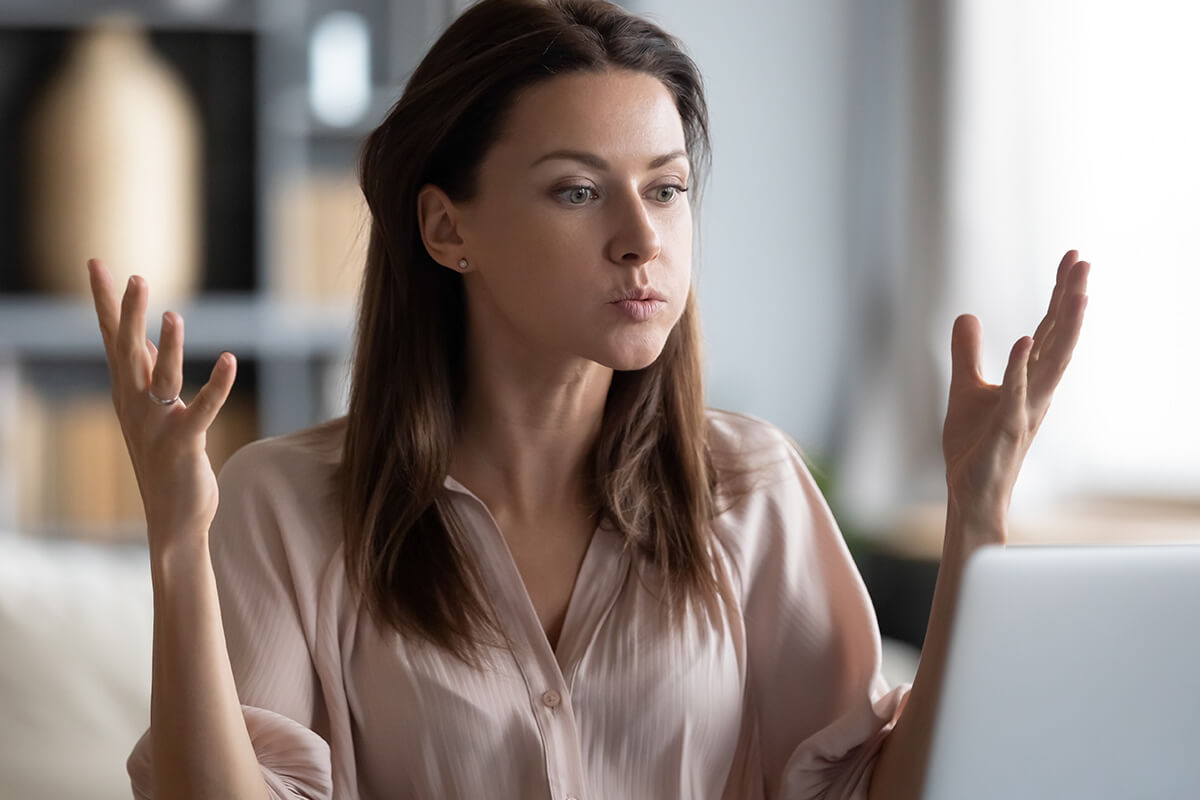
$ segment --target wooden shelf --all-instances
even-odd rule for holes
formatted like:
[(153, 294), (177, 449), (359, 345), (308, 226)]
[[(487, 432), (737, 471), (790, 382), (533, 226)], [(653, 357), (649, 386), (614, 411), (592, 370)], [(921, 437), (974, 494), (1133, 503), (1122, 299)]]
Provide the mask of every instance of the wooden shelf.
[[(140, 18), (158, 52), (185, 80), (204, 120), (216, 121), (205, 129), (206, 181), (204, 272), (197, 286), (220, 287), (189, 300), (159, 305), (151, 291), (146, 335), (157, 344), (163, 308), (178, 312), (185, 320), (185, 375), (195, 384), (223, 350), (239, 358), (239, 382), (229, 403), (238, 402), (238, 414), (222, 412), (231, 429), (228, 441), (288, 433), (346, 412), (356, 316), (354, 293), (360, 256), (342, 241), (344, 219), (319, 204), (341, 204), (341, 184), (327, 188), (338, 171), (352, 174), (360, 141), (399, 95), (419, 57), (447, 22), (448, 9), (443, 2), (386, 3), (358, 9), (370, 23), (373, 50), (371, 110), (359, 124), (345, 129), (320, 124), (309, 109), (306, 86), (311, 22), (339, 5), (327, 2), (256, 0), (193, 4), (148, 0), (93, 4), (69, 0), (4, 0), (0, 9), (4, 75), (13, 77), (0, 99), (5, 118), (0, 133), (15, 141), (26, 103), (59, 61), (73, 31), (93, 23), (97, 12), (118, 6)], [(90, 295), (58, 296), (25, 291), (37, 283), (23, 278), (32, 268), (23, 262), (21, 206), (0, 206), (0, 240), (4, 241), (0, 287), (0, 527), (17, 522), (18, 512), (28, 508), (47, 521), (42, 536), (121, 539), (138, 531), (107, 524), (136, 514), (112, 513), (104, 499), (93, 516), (86, 508), (60, 514), (56, 504), (18, 494), (22, 476), (61, 483), (49, 444), (18, 447), (18, 438), (44, 429), (59, 437), (87, 439), (87, 430), (113, 432), (103, 347)], [(79, 481), (101, 494), (109, 490), (86, 473)], [(9, 196), (19, 198), (20, 183), (8, 175)], [(92, 453), (122, 447), (119, 435)], [(87, 406), (98, 392), (97, 409)]]
[[(260, 7), (261, 3), (227, 3), (211, 12), (199, 11), (190, 13), (153, 0), (125, 0), (119, 8), (126, 13), (133, 14), (148, 27), (160, 30), (195, 30), (241, 32), (258, 32), (268, 28), (272, 20)], [(42, 0), (6, 0), (0, 12), (0, 25), (7, 27), (48, 28), (76, 28), (91, 24), (99, 15), (117, 10), (111, 5), (88, 3), (47, 3)]]
[[(1016, 546), (1064, 546), (1200, 544), (1200, 503), (1169, 498), (1137, 497), (1096, 497), (1067, 501), (1052, 509), (1013, 515), (1009, 524), (1009, 544)], [(894, 528), (875, 542), (879, 549), (899, 557), (933, 561), (939, 560), (944, 536), (945, 506), (916, 506), (899, 515)]]
[[(242, 358), (332, 356), (348, 353), (352, 343), (354, 308), (349, 305), (273, 301), (245, 294), (205, 295), (173, 309), (185, 319), (185, 356), (214, 357), (225, 349)], [(0, 299), (0, 353), (22, 358), (105, 357), (91, 301), (11, 295)], [(157, 343), (159, 322), (156, 316), (147, 320), (148, 337)]]

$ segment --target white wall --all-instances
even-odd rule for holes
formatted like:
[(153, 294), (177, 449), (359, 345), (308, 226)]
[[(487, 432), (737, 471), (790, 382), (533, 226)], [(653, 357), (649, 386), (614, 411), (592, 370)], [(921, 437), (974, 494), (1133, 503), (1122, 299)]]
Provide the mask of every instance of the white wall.
[(624, 6), (651, 19), (681, 39), (705, 77), (713, 143), (713, 166), (698, 222), (697, 281), (706, 345), (709, 404), (763, 416), (795, 436), (803, 447), (820, 452), (831, 443), (847, 341), (847, 256), (846, 209), (848, 44), (849, 4), (836, 0), (773, 2), (766, 0), (629, 0)]

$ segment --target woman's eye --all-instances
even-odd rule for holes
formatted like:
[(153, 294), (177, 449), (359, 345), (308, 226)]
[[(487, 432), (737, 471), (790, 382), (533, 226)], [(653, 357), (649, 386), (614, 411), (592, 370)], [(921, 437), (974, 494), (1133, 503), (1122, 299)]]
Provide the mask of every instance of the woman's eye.
[[(568, 186), (558, 190), (554, 193), (571, 205), (581, 206), (597, 198), (597, 192), (593, 187), (585, 185)], [(653, 191), (656, 202), (667, 204), (674, 202), (680, 194), (687, 191), (686, 187), (675, 184), (662, 185)]]
[(660, 187), (656, 191), (656, 197), (659, 202), (664, 203), (669, 203), (675, 200), (680, 193), (688, 191), (684, 187), (676, 185), (665, 185)]
[(559, 196), (565, 198), (568, 203), (572, 205), (583, 205), (594, 196), (594, 190), (588, 186), (579, 185), (575, 186), (567, 187), (557, 192)]

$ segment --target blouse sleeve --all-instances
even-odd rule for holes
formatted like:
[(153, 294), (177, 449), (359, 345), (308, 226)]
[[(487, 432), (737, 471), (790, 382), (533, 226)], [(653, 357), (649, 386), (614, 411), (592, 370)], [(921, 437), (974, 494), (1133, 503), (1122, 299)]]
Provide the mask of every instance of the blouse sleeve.
[[(321, 694), (308, 643), (312, 638), (314, 603), (308, 600), (314, 556), (303, 535), (282, 537), (280, 519), (297, 515), (280, 507), (297, 492), (282, 473), (263, 458), (269, 445), (254, 442), (235, 453), (222, 468), (218, 479), (220, 502), (210, 529), (210, 548), (228, 651), (247, 729), (272, 799), (329, 800), (332, 796), (331, 761), (328, 740), (316, 731), (327, 728)], [(153, 798), (150, 730), (136, 744), (126, 764), (135, 799)]]
[(779, 430), (768, 428), (770, 441), (757, 450), (774, 456), (765, 481), (747, 498), (744, 510), (736, 517), (737, 533), (729, 537), (739, 554), (750, 702), (754, 710), (766, 797), (784, 800), (866, 800), (870, 776), (881, 745), (901, 713), (910, 687), (905, 684), (890, 690), (881, 673), (881, 638), (870, 598), (831, 513), (795, 446)]

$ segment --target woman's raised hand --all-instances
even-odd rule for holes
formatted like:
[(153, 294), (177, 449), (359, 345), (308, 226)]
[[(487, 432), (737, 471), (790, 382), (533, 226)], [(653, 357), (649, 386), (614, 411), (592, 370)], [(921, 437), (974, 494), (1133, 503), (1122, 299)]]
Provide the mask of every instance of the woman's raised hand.
[(958, 316), (952, 331), (952, 371), (947, 414), (943, 430), (943, 445), (951, 510), (976, 539), (966, 544), (1003, 543), (1008, 505), (1020, 466), (1048, 409), (1053, 394), (1071, 358), (1080, 331), (1087, 301), (1086, 289), (1090, 265), (1078, 259), (1078, 252), (1070, 249), (1061, 260), (1048, 310), (1032, 337), (1022, 337), (1013, 346), (1001, 386), (984, 382), (979, 366), (980, 324), (973, 315)]
[(152, 552), (159, 553), (176, 540), (204, 541), (218, 503), (217, 481), (205, 450), (207, 431), (226, 401), (235, 379), (236, 361), (231, 353), (221, 353), (208, 381), (188, 405), (180, 399), (165, 405), (154, 398), (176, 399), (182, 388), (183, 318), (175, 312), (163, 313), (159, 350), (146, 336), (145, 313), (149, 287), (140, 276), (132, 276), (122, 298), (118, 298), (108, 269), (96, 258), (86, 264), (111, 380), (113, 402), (132, 462), (146, 514)]

